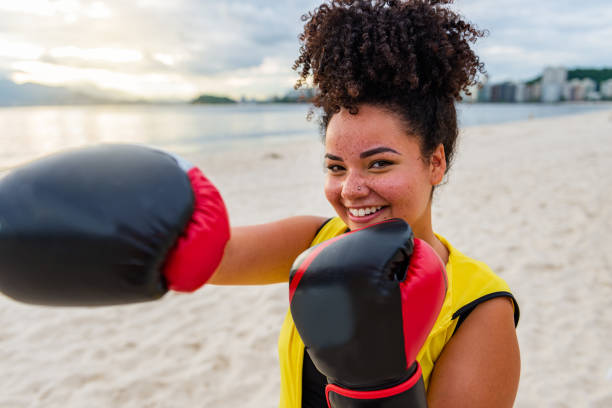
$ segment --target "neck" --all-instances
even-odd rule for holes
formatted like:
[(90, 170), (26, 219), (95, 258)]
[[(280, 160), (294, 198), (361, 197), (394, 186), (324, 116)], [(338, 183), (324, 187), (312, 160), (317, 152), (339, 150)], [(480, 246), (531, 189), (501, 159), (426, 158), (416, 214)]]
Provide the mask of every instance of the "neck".
[(432, 225), (431, 218), (431, 207), (429, 207), (425, 215), (420, 221), (417, 225), (412, 226), (415, 237), (422, 240), (426, 242), (434, 249), (445, 265), (448, 261), (449, 256), (449, 252), (445, 245), (435, 236)]

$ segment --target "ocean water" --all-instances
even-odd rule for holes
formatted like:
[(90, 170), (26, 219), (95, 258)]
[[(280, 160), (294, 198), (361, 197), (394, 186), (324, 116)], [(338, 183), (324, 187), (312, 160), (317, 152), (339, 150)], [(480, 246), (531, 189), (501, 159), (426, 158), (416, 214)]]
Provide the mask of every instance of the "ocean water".
[(612, 110), (612, 102), (603, 102), (601, 103), (572, 103), (550, 104), (531, 103), (519, 104), (484, 103), (480, 104), (457, 104), (458, 118), (461, 127), (491, 124), (495, 124), (539, 118), (559, 116), (586, 113), (598, 110)]
[[(261, 143), (271, 140), (298, 138), (320, 139), (318, 120), (306, 121), (309, 105), (280, 104), (260, 105), (148, 105), (12, 107), (0, 108), (0, 171), (10, 168), (37, 157), (65, 148), (100, 143), (115, 142), (145, 144), (179, 153), (220, 149), (231, 149), (238, 145)], [(509, 122), (533, 118), (575, 114), (603, 109), (612, 109), (612, 104), (551, 104), (458, 104), (458, 115), (460, 127)]]

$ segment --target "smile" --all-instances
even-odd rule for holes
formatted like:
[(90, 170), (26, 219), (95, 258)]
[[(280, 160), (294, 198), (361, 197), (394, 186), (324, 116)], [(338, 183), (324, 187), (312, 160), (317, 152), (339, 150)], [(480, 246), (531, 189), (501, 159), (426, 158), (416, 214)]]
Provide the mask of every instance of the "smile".
[(362, 217), (373, 214), (379, 211), (382, 207), (383, 206), (375, 206), (373, 207), (368, 207), (356, 209), (357, 208), (347, 208), (350, 213), (350, 214), (356, 217)]

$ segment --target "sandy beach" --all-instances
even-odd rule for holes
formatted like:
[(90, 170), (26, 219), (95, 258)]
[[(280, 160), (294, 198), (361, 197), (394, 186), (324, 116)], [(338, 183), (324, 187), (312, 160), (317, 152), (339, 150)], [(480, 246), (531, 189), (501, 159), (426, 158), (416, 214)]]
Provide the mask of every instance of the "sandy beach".
[[(522, 317), (517, 330), (522, 356), (522, 375), (515, 407), (612, 407), (612, 111), (463, 129), (455, 162), (444, 185), (434, 195), (434, 228), (463, 253), (485, 262), (509, 283), (519, 302)], [(170, 293), (158, 302), (107, 308), (46, 308), (20, 304), (0, 295), (0, 407), (78, 408), (83, 407), (274, 407), (278, 405), (279, 375), (276, 339), (289, 302), (286, 284), (266, 286), (222, 287), (209, 285), (191, 295)], [(298, 214), (333, 216), (333, 211), (323, 196), (323, 147), (315, 141), (300, 141), (255, 143), (233, 150), (187, 156), (210, 177), (224, 196), (233, 225), (256, 224)]]

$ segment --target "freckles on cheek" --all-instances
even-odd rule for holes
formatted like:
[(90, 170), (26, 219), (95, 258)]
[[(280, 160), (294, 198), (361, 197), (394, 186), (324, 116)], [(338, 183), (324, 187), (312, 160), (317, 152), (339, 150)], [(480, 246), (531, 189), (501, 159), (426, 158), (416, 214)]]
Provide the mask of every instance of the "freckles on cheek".
[(381, 196), (391, 201), (394, 201), (399, 198), (404, 197), (411, 192), (409, 186), (405, 185), (405, 183), (398, 183), (398, 180), (383, 180), (371, 184), (371, 189)]
[(337, 199), (338, 194), (337, 189), (337, 188), (331, 180), (330, 180), (328, 176), (325, 181), (324, 188), (324, 192), (326, 197), (329, 202), (333, 204)]
[(400, 211), (413, 200), (416, 194), (415, 188), (409, 181), (404, 179), (402, 183), (397, 180), (382, 181), (376, 185), (372, 185), (372, 189), (389, 205), (394, 209)]

